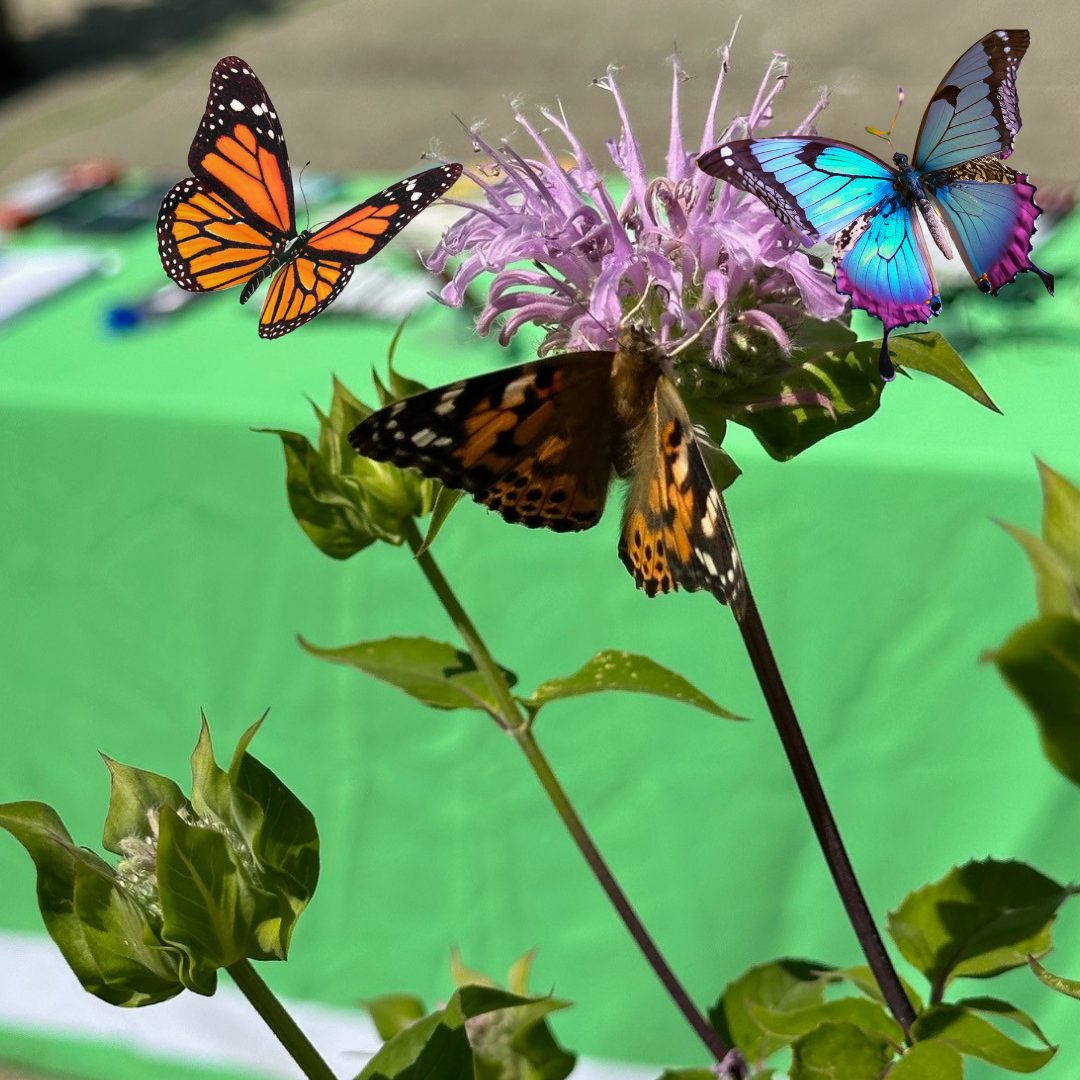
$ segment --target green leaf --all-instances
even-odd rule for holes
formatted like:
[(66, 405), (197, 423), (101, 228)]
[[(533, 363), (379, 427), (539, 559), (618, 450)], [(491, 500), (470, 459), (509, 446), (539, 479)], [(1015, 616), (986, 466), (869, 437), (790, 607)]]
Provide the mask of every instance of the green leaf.
[(180, 952), (162, 945), (146, 912), (118, 885), (116, 872), (99, 857), (75, 844), (57, 814), (43, 802), (20, 802), (0, 805), (0, 825), (25, 847), (36, 866), (38, 903), (47, 930), (81, 984), (89, 992), (111, 1004), (134, 1007), (168, 1000), (184, 988), (179, 977)]
[(253, 889), (227, 839), (221, 832), (188, 824), (169, 808), (164, 808), (161, 815), (157, 865), (158, 885), (163, 918), (162, 935), (164, 940), (182, 950), (188, 962), (181, 965), (180, 977), (189, 988), (199, 990), (197, 975), (200, 964), (227, 967), (248, 955), (254, 919)]
[(912, 1035), (918, 1041), (932, 1040), (950, 1045), (963, 1054), (976, 1057), (1014, 1072), (1034, 1072), (1049, 1062), (1056, 1052), (1055, 1048), (1032, 1049), (1024, 1046), (1005, 1035), (990, 1023), (961, 1005), (933, 1005), (918, 1018), (912, 1028)]
[(367, 1009), (380, 1037), (386, 1042), (424, 1016), (425, 1012), (422, 1001), (414, 996), (403, 994), (387, 994), (375, 998), (365, 999), (360, 1003)]
[[(327, 649), (317, 647), (300, 638), (302, 647), (313, 655), (357, 668), (376, 678), (395, 686), (427, 705), (441, 709), (478, 709), (495, 713), (497, 706), (494, 694), (469, 654), (450, 645), (421, 637), (392, 637), (386, 639)], [(509, 686), (516, 684), (517, 676), (504, 668), (500, 668)]]
[(1043, 540), (1024, 529), (999, 520), (999, 524), (1024, 548), (1036, 577), (1036, 593), (1038, 609), (1041, 615), (1058, 615), (1080, 618), (1080, 591), (1069, 567), (1053, 548)]
[(304, 435), (280, 429), (260, 429), (281, 439), (286, 462), (286, 484), (289, 506), (298, 523), (309, 538), (323, 553), (340, 560), (347, 559), (379, 539), (392, 539), (378, 532), (362, 504), (334, 473)]
[(1052, 974), (1032, 956), (1028, 956), (1027, 961), (1029, 966), (1035, 975), (1047, 986), (1060, 993), (1080, 1000), (1080, 980), (1073, 980)]
[[(849, 982), (868, 998), (881, 1004), (885, 1005), (885, 1000), (879, 985), (867, 965), (862, 965), (836, 970), (831, 974), (833, 979)], [(908, 999), (916, 1014), (922, 1011), (923, 1005), (921, 997), (905, 978), (901, 976), (900, 981)]]
[(946, 1043), (931, 1041), (917, 1043), (906, 1051), (902, 1059), (892, 1066), (887, 1074), (888, 1080), (963, 1080), (963, 1057), (957, 1049)]
[(245, 836), (264, 876), (271, 874), (275, 884), (301, 909), (311, 898), (317, 885), (319, 873), (319, 839), (314, 815), (275, 774), (251, 754), (245, 754), (230, 770), (230, 776), (238, 789), (244, 793), (259, 807), (261, 814), (251, 833)]
[(870, 342), (861, 342), (809, 357), (798, 357), (794, 366), (754, 381), (725, 395), (729, 418), (752, 431), (766, 451), (776, 460), (788, 461), (827, 436), (861, 423), (877, 412), (884, 383), (877, 371), (878, 348)]
[(416, 553), (417, 558), (428, 550), (433, 543), (450, 513), (464, 495), (464, 491), (454, 490), (440, 485), (433, 506), (427, 531), (422, 543)]
[(1080, 587), (1080, 490), (1063, 476), (1036, 459), (1042, 485), (1044, 501), (1043, 524), (1043, 536), (1048, 545), (1053, 549), (1069, 569), (1074, 582)]
[(990, 977), (1023, 965), (1029, 952), (1042, 956), (1050, 947), (1050, 929), (1057, 909), (1072, 892), (1021, 862), (986, 860), (955, 868), (939, 881), (909, 894), (897, 909), (889, 915), (888, 930), (905, 958), (924, 974), (938, 993), (956, 977)]
[(357, 1076), (356, 1080), (457, 1080), (473, 1076), (473, 1056), (464, 1022), (492, 1011), (528, 1003), (528, 999), (494, 988), (482, 987), (462, 987), (457, 990), (445, 1007), (416, 1022), (386, 1042)]
[(172, 780), (158, 774), (121, 764), (102, 754), (103, 759), (109, 771), (111, 783), (109, 807), (103, 834), (103, 847), (119, 856), (125, 854), (120, 843), (126, 838), (137, 837), (147, 841), (153, 834), (148, 813), (166, 805), (177, 811), (190, 804), (181, 790)]
[(749, 1009), (755, 1021), (771, 1040), (790, 1042), (812, 1031), (821, 1024), (828, 1022), (844, 1022), (854, 1024), (869, 1034), (879, 1035), (899, 1046), (904, 1042), (904, 1030), (881, 1005), (862, 998), (846, 997), (803, 1008), (780, 1010), (750, 1004)]
[(989, 996), (980, 996), (956, 1000), (953, 1004), (1000, 1019), (1007, 1019), (1022, 1027), (1034, 1036), (1047, 1047), (1053, 1046), (1033, 1018), (1011, 1003)]
[(549, 680), (541, 684), (525, 703), (534, 712), (552, 701), (605, 691), (622, 691), (646, 693), (679, 701), (723, 718), (735, 720), (744, 719), (720, 706), (683, 678), (647, 657), (622, 651), (606, 650), (597, 654), (573, 675)]
[(956, 351), (943, 336), (933, 331), (892, 336), (889, 343), (891, 357), (897, 368), (907, 368), (923, 372), (959, 389), (974, 400), (995, 412), (1000, 411)]
[(1075, 784), (1080, 785), (1080, 619), (1056, 615), (1046, 615), (1017, 629), (999, 649), (983, 656), (995, 663), (1004, 681), (1032, 712), (1037, 723), (1044, 753), (1053, 766)]
[(854, 1024), (845, 1022), (829, 1022), (821, 1025), (792, 1044), (791, 1080), (879, 1080), (885, 1068), (894, 1058), (894, 1049), (883, 1037), (866, 1032)]
[(770, 1033), (755, 1016), (755, 1010), (793, 1011), (823, 1003), (827, 977), (833, 969), (805, 960), (786, 959), (752, 967), (726, 987), (717, 1003), (709, 1010), (709, 1019), (726, 1043), (741, 1050), (748, 1061), (764, 1061), (773, 1053), (789, 1043), (789, 1038)]

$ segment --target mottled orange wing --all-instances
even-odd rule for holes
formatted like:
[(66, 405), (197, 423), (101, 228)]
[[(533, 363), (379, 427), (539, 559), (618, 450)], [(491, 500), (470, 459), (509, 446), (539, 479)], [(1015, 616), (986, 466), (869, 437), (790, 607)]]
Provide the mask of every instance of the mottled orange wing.
[(404, 399), (369, 416), (348, 435), (352, 446), (363, 456), (412, 468), (451, 487), (464, 490), (508, 521), (565, 532), (587, 529), (600, 520), (613, 472), (613, 445), (617, 436), (611, 386), (613, 352), (584, 352), (566, 354), (475, 377)]
[(352, 267), (339, 262), (312, 259), (302, 255), (283, 265), (273, 277), (262, 307), (259, 325), (259, 336), (268, 339), (276, 338), (288, 333), (312, 319), (337, 297), (352, 275)]
[(189, 151), (188, 162), (194, 176), (235, 206), (254, 227), (264, 229), (273, 237), (284, 242), (295, 235), (295, 221), (293, 187), (287, 151), (278, 116), (262, 83), (247, 64), (239, 57), (231, 56), (220, 60), (213, 71), (205, 112)]
[(410, 221), (451, 187), (461, 174), (462, 166), (457, 162), (433, 168), (407, 178), (372, 196), (364, 202), (315, 231), (306, 241), (306, 250), (318, 256), (354, 265), (371, 259)]
[(724, 504), (711, 478), (696, 439), (689, 415), (671, 379), (661, 374), (648, 420), (635, 433), (638, 441), (624, 515), (619, 554), (635, 581), (650, 596), (680, 588), (690, 591), (707, 590), (738, 613), (743, 610), (746, 597), (745, 578)]
[(157, 228), (159, 252), (164, 269), (177, 284), (188, 291), (208, 291), (228, 288), (245, 282), (282, 250), (283, 244), (252, 227), (232, 204), (192, 176), (178, 183), (166, 196), (159, 213)]

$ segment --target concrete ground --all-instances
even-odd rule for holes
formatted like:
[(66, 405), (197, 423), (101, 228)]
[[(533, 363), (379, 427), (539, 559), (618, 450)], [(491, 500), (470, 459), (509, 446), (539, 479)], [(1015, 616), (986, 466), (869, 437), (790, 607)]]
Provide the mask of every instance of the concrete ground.
[(1012, 163), (1039, 181), (1073, 181), (1080, 170), (1078, 50), (1080, 6), (1057, 0), (1019, 8), (1006, 0), (907, 0), (906, 4), (868, 0), (554, 0), (528, 4), (491, 0), (58, 0), (2, 0), (32, 81), (0, 99), (0, 186), (53, 163), (100, 155), (179, 179), (205, 99), (210, 71), (220, 56), (237, 52), (257, 70), (279, 108), (294, 164), (311, 160), (313, 170), (407, 170), (432, 143), (467, 161), (470, 147), (452, 114), (487, 121), (486, 134), (494, 139), (515, 132), (507, 98), (551, 105), (561, 100), (573, 125), (599, 161), (604, 158), (603, 139), (617, 132), (612, 100), (590, 82), (617, 62), (636, 126), (657, 166), (666, 144), (670, 87), (666, 57), (677, 47), (689, 72), (687, 133), (697, 130), (716, 72), (715, 50), (742, 17), (721, 116), (747, 108), (772, 50), (784, 50), (795, 64), (774, 131), (798, 122), (827, 83), (834, 101), (818, 125), (824, 133), (885, 152), (888, 148), (864, 133), (863, 124), (886, 127), (894, 111), (898, 82), (909, 96), (898, 126), (897, 148), (910, 149), (926, 101), (953, 60), (986, 31), (1020, 24), (1030, 28), (1033, 42), (1018, 79), (1024, 125)]

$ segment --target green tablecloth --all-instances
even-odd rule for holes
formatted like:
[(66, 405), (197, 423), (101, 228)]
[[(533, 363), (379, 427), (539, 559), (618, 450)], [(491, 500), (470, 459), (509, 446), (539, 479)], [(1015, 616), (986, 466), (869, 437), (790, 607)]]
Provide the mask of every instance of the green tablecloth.
[[(0, 588), (0, 700), (5, 713), (0, 798), (50, 801), (80, 841), (97, 847), (109, 784), (95, 751), (183, 779), (201, 708), (207, 711), (221, 756), (268, 705), (272, 711), (253, 749), (314, 809), (323, 840), (323, 878), (285, 965), (262, 965), (266, 979), (290, 997), (345, 1006), (391, 989), (444, 997), (448, 951), (456, 943), (469, 965), (498, 973), (535, 944), (535, 985), (579, 1003), (555, 1022), (565, 1043), (592, 1056), (672, 1064), (702, 1061), (697, 1043), (656, 985), (511, 744), (481, 716), (430, 712), (389, 688), (302, 654), (294, 634), (328, 646), (393, 634), (454, 635), (406, 553), (381, 545), (342, 565), (316, 552), (286, 510), (280, 445), (252, 427), (314, 429), (305, 395), (325, 404), (332, 372), (370, 398), (368, 367), (383, 360), (392, 326), (326, 317), (275, 343), (257, 339), (254, 313), (226, 294), (128, 337), (101, 332), (103, 307), (161, 283), (151, 231), (120, 243), (122, 275), (83, 285), (0, 330)], [(1037, 528), (1040, 496), (1032, 455), (1080, 480), (1076, 218), (1039, 260), (1060, 277), (1053, 301), (1030, 274), (995, 303), (970, 290), (937, 325), (982, 336), (965, 354), (1005, 415), (997, 416), (923, 376), (890, 385), (878, 417), (780, 467), (737, 430), (728, 444), (745, 471), (727, 500), (749, 572), (780, 662), (872, 908), (880, 920), (906, 893), (972, 857), (1023, 858), (1062, 881), (1079, 874), (1080, 795), (1042, 760), (1031, 720), (978, 655), (1034, 613), (1032, 577), (1020, 550), (990, 516)], [(565, 536), (512, 529), (471, 502), (454, 511), (435, 553), (498, 657), (530, 687), (610, 647), (648, 653), (755, 723), (739, 726), (645, 697), (614, 695), (555, 704), (540, 718), (539, 737), (589, 827), (673, 965), (703, 1006), (746, 965), (784, 954), (861, 963), (728, 613), (705, 594), (646, 599), (616, 559), (617, 512), (585, 535)], [(434, 385), (505, 361), (495, 345), (477, 342), (463, 315), (432, 308), (402, 338), (399, 368)], [(134, 1058), (96, 1055), (78, 1041), (18, 1031), (0, 1012), (0, 1052), (95, 1076), (146, 1076)], [(1064, 1051), (1044, 1077), (1076, 1073), (1075, 1008), (1017, 972), (994, 991), (1031, 1009)], [(0, 929), (41, 934), (30, 861), (14, 841), (0, 840)], [(1054, 970), (1080, 974), (1080, 903), (1059, 920)]]

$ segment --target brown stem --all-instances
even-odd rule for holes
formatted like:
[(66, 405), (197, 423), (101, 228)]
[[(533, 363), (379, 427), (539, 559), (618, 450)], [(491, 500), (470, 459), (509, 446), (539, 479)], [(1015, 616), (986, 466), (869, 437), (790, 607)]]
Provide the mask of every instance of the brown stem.
[(909, 1034), (916, 1015), (881, 939), (845, 848), (779, 670), (755, 601), (747, 584), (745, 605), (741, 613), (736, 610), (736, 618), (747, 650), (817, 837), (850, 921), (887, 1005), (904, 1032)]

